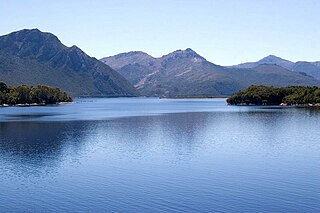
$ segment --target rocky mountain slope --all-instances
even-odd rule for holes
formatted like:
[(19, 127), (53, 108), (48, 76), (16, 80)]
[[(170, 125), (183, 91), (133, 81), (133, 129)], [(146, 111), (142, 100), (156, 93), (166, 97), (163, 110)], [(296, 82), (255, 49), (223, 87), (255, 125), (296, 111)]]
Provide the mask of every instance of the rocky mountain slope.
[[(100, 60), (115, 69), (130, 81), (139, 91), (142, 95), (151, 96), (166, 96), (170, 97), (179, 96), (209, 96), (230, 95), (251, 85), (281, 86), (298, 85), (320, 85), (320, 82), (312, 77), (302, 73), (294, 72), (273, 63), (268, 64), (264, 63), (245, 67), (224, 67), (211, 63), (191, 49), (178, 50), (159, 58), (155, 58), (145, 53), (139, 51), (124, 53), (114, 56), (104, 58)], [(290, 65), (287, 61), (283, 63)]]
[(134, 96), (138, 94), (135, 88), (121, 75), (105, 64), (94, 58), (89, 56), (76, 46), (68, 47), (62, 44), (56, 36), (50, 33), (45, 33), (35, 29), (31, 30), (23, 30), (11, 33), (0, 37), (0, 80), (10, 85), (28, 84), (33, 85), (43, 84), (51, 86), (58, 87), (73, 96)]

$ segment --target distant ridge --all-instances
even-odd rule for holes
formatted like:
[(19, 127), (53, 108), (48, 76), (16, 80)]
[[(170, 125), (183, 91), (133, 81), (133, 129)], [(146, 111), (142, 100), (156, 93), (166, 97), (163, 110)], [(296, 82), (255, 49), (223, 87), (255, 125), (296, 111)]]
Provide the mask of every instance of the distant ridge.
[(270, 55), (256, 62), (251, 62), (239, 64), (240, 65), (231, 66), (231, 68), (251, 68), (264, 64), (275, 64), (285, 68), (292, 71), (304, 73), (317, 79), (320, 80), (320, 62), (308, 62), (304, 61), (292, 62), (273, 55)]
[(68, 47), (64, 46), (56, 36), (50, 33), (42, 32), (37, 29), (24, 29), (4, 36), (0, 36), (0, 80), (10, 85), (28, 84), (30, 85), (45, 84), (51, 86), (58, 87), (63, 90), (74, 96), (134, 96), (138, 94), (135, 88), (123, 77), (111, 68), (98, 60), (89, 56), (76, 46)]
[(100, 60), (115, 69), (131, 82), (143, 96), (163, 96), (167, 97), (184, 96), (221, 96), (230, 95), (251, 85), (282, 86), (299, 85), (303, 86), (308, 85), (320, 85), (319, 80), (300, 72), (293, 72), (288, 69), (292, 62), (271, 55), (259, 61), (259, 63), (251, 63), (230, 67), (225, 67), (214, 64), (208, 61), (190, 48), (183, 50), (178, 50), (158, 58), (153, 57), (144, 52), (138, 51), (123, 53), (109, 57), (103, 58)]
[(233, 66), (230, 67), (239, 68), (251, 68), (255, 67), (259, 65), (266, 64), (273, 64), (281, 66), (287, 69), (291, 70), (294, 64), (293, 62), (289, 61), (273, 55), (268, 55), (270, 56), (265, 57), (260, 60), (256, 62), (249, 62)]

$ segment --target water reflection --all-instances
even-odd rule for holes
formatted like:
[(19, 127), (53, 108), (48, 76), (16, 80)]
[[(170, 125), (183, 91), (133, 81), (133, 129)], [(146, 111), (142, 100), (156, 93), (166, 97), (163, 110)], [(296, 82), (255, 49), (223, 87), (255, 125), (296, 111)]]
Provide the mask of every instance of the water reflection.
[[(133, 211), (176, 211), (180, 212), (201, 211), (268, 211), (273, 212), (280, 209), (288, 212), (297, 211), (313, 211), (320, 210), (318, 202), (320, 193), (320, 167), (318, 163), (320, 159), (320, 134), (319, 111), (311, 109), (279, 108), (264, 108), (228, 107), (218, 102), (213, 111), (201, 111), (201, 103), (192, 103), (185, 101), (177, 103), (173, 102), (161, 107), (160, 112), (150, 116), (137, 115), (136, 110), (131, 116), (103, 119), (88, 119), (87, 114), (84, 119), (61, 121), (46, 119), (46, 123), (40, 120), (32, 122), (24, 120), (20, 122), (0, 122), (0, 208), (4, 210), (26, 211), (36, 209), (40, 211), (124, 211), (129, 209)], [(177, 106), (182, 109), (182, 103), (188, 105), (183, 109), (195, 107), (197, 112), (174, 113)], [(53, 108), (66, 118), (70, 109), (60, 108)], [(170, 112), (170, 107), (174, 108), (171, 113), (162, 114), (164, 109)], [(104, 117), (105, 109), (97, 113)], [(206, 101), (203, 107), (207, 110), (209, 105)], [(132, 108), (142, 109), (140, 105)]]
[(83, 141), (81, 138), (85, 137), (87, 124), (80, 122), (61, 123), (59, 122), (53, 123), (21, 122), (19, 123), (13, 122), (7, 123), (0, 123), (0, 133), (1, 137), (0, 142), (0, 154), (1, 156), (0, 165), (10, 166), (11, 171), (20, 173), (20, 175), (33, 175), (35, 172), (37, 176), (42, 173), (46, 174), (59, 165), (63, 160), (63, 156), (67, 154), (76, 155), (81, 149)]
[(299, 122), (305, 122), (305, 131), (310, 131), (309, 136), (320, 137), (319, 133), (313, 133), (318, 123), (319, 112), (314, 110), (294, 109), (290, 111), (277, 110), (273, 111), (232, 113), (228, 112), (216, 113), (193, 113), (171, 114), (159, 116), (141, 116), (102, 121), (41, 122), (10, 122), (0, 123), (0, 153), (2, 157), (2, 164), (12, 165), (16, 168), (25, 168), (27, 164), (33, 166), (40, 171), (44, 168), (52, 170), (67, 159), (78, 162), (86, 155), (101, 151), (120, 157), (134, 158), (138, 159), (160, 155), (170, 160), (175, 160), (191, 158), (198, 152), (204, 151), (208, 147), (221, 149), (221, 147), (231, 149), (236, 143), (239, 148), (249, 146), (264, 149), (264, 154), (274, 155), (280, 150), (284, 149), (291, 144), (293, 140), (298, 144), (304, 137), (301, 133), (301, 126)]

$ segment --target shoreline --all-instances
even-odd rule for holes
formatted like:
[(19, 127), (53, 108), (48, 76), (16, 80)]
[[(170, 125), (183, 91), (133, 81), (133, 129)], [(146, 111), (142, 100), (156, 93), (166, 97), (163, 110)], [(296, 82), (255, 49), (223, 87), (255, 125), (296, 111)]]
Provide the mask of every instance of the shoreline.
[(231, 96), (177, 96), (175, 97), (158, 97), (161, 99), (206, 99), (221, 98), (228, 98)]
[(0, 107), (25, 107), (40, 106), (46, 106), (59, 105), (68, 104), (72, 104), (75, 102), (60, 102), (53, 104), (39, 103), (23, 104), (16, 104), (12, 105), (8, 104), (4, 104), (0, 105)]
[(314, 104), (290, 104), (282, 103), (278, 105), (266, 105), (250, 104), (229, 104), (227, 105), (234, 106), (274, 106), (289, 107), (320, 107), (320, 103)]

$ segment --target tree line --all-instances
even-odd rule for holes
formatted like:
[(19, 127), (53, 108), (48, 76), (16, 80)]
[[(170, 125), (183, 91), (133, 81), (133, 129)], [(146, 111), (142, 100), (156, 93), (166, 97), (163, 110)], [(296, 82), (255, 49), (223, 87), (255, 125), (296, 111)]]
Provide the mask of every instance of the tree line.
[(278, 105), (282, 104), (289, 105), (320, 105), (320, 88), (318, 87), (293, 86), (288, 87), (284, 87), (276, 88), (278, 87), (258, 86), (251, 86), (246, 89), (235, 94), (227, 99), (228, 104), (235, 105)]
[(9, 105), (26, 104), (55, 104), (61, 102), (72, 102), (72, 98), (68, 96), (66, 92), (61, 91), (60, 89), (42, 85), (35, 86), (22, 85), (11, 87), (0, 81), (0, 106), (5, 104)]

